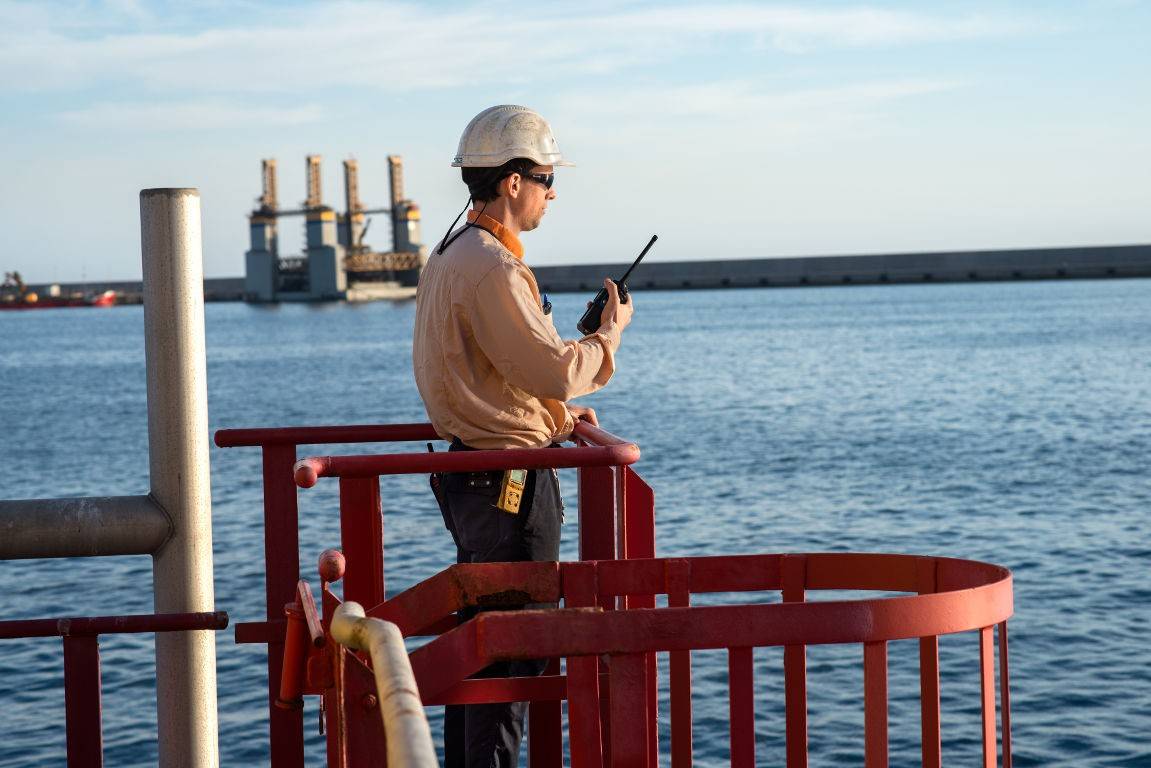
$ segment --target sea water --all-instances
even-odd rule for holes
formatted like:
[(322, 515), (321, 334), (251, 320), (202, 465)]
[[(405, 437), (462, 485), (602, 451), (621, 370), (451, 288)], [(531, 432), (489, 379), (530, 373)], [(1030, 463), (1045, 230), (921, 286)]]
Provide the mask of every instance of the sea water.
[[(581, 401), (596, 408), (606, 429), (638, 442), (644, 455), (637, 469), (656, 490), (659, 556), (818, 551), (902, 552), (979, 559), (1008, 566), (1015, 574), (1015, 616), (1011, 622), (1013, 737), (1016, 765), (1151, 766), (1151, 475), (1151, 281), (1127, 280), (634, 293), (637, 307), (608, 388)], [(148, 488), (143, 319), (140, 307), (0, 313), (0, 499), (141, 494)], [(423, 421), (425, 417), (409, 368), (414, 304), (206, 306), (210, 428)], [(0, 562), (0, 619), (151, 612), (149, 557)], [(263, 617), (260, 455), (258, 449), (211, 449), (216, 603), (235, 623)], [(52, 638), (0, 642), (0, 766), (37, 766), (64, 761), (61, 641)], [(147, 765), (156, 762), (153, 640), (149, 634), (102, 637), (105, 754), (108, 765)], [(814, 765), (862, 764), (863, 731), (861, 647), (811, 647), (808, 658), (811, 754)], [(236, 646), (233, 627), (217, 633), (221, 760), (226, 766), (267, 763), (265, 664), (261, 646)], [(433, 574), (452, 561), (453, 549), (422, 477), (383, 479), (389, 595)], [(970, 633), (941, 639), (944, 761), (968, 766), (979, 760), (978, 637)], [(727, 764), (727, 657), (715, 650), (694, 656), (695, 755), (698, 765)], [(892, 765), (917, 763), (919, 736), (916, 644), (890, 645)], [(764, 648), (755, 653), (758, 763), (783, 764), (782, 653)], [(339, 543), (335, 481), (300, 492), (302, 575), (314, 582), (315, 555)], [(553, 296), (556, 326), (570, 338), (587, 296)], [(314, 697), (304, 715), (311, 764), (323, 762)], [(563, 557), (575, 558), (577, 521), (569, 514)], [(314, 453), (363, 452), (363, 446), (329, 446)], [(574, 472), (560, 474), (573, 510)], [(712, 600), (779, 599), (770, 595), (732, 595)]]

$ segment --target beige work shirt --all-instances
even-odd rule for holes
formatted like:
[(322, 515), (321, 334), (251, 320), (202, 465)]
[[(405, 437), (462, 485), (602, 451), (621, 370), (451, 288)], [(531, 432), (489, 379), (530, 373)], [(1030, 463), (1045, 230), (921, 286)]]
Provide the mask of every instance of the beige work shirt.
[[(483, 215), (477, 225), (466, 230), (441, 254), (433, 253), (420, 275), (413, 343), (413, 361), (417, 386), (436, 432), (444, 439), (458, 438), (468, 446), (480, 449), (543, 447), (567, 437), (575, 426), (566, 406), (567, 400), (599, 390), (614, 373), (614, 354), (620, 343), (620, 331), (613, 323), (579, 340), (563, 341), (557, 333), (550, 314), (544, 315), (536, 279), (522, 259), (523, 251), (517, 237), (492, 218)], [(475, 221), (475, 212), (469, 212), (468, 221)]]

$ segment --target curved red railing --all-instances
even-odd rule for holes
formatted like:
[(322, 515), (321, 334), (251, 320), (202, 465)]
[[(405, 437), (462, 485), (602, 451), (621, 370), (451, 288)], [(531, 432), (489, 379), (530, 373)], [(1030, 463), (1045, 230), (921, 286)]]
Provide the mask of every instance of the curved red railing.
[[(479, 617), (493, 626), (529, 617), (523, 624), (542, 631), (500, 633), (482, 629), (477, 630), (488, 654), (480, 659), (484, 664), (503, 659), (751, 646), (810, 645), (881, 642), (945, 635), (991, 627), (1009, 619), (1013, 610), (1012, 574), (1005, 568), (974, 561), (907, 555), (838, 553), (739, 556), (740, 563), (802, 562), (809, 570), (808, 590), (868, 590), (915, 591), (915, 586), (898, 579), (878, 580), (871, 573), (855, 579), (841, 577), (846, 568), (886, 568), (905, 564), (963, 571), (965, 579), (935, 593), (856, 600), (725, 605), (589, 613), (584, 610), (482, 613)], [(596, 585), (598, 600), (622, 594), (669, 594), (663, 579), (668, 568), (707, 568), (707, 559), (722, 567), (727, 557), (675, 558), (594, 563), (561, 563), (558, 596), (571, 600), (574, 580), (591, 579)], [(689, 576), (687, 593), (745, 591), (746, 579), (703, 578), (696, 582)], [(486, 590), (495, 595), (518, 581), (492, 577), (504, 564), (453, 566), (461, 570), (489, 571)], [(818, 586), (820, 569), (830, 566), (840, 573), (834, 584)], [(390, 606), (400, 595), (370, 611), (371, 616), (393, 620)], [(474, 589), (459, 601), (459, 607), (481, 605), (483, 596)], [(752, 591), (782, 589), (783, 583), (755, 585)], [(421, 620), (407, 621), (408, 626), (425, 626), (430, 614)], [(587, 573), (578, 573), (582, 565), (589, 566)], [(537, 591), (531, 599), (545, 597)], [(435, 641), (423, 647), (433, 650)]]
[[(658, 764), (657, 712), (650, 699), (655, 688), (654, 653), (668, 653), (672, 768), (692, 765), (691, 651), (727, 648), (732, 765), (756, 765), (753, 648), (784, 645), (785, 738), (789, 766), (808, 765), (806, 646), (849, 643), (862, 645), (864, 672), (865, 765), (872, 768), (888, 765), (888, 643), (895, 640), (920, 639), (922, 765), (942, 766), (938, 636), (979, 631), (984, 766), (995, 766), (997, 752), (993, 630), (998, 628), (1002, 765), (1011, 765), (1010, 714), (1006, 623), (1013, 611), (1012, 576), (1004, 567), (962, 559), (893, 554), (813, 553), (664, 558), (560, 563), (500, 563), (453, 566), (372, 608), (368, 615), (395, 623), (406, 636), (443, 633), (410, 655), (425, 705), (502, 701), (567, 702), (572, 768)], [(494, 661), (561, 657), (567, 660), (565, 675), (556, 667), (540, 678), (469, 679)], [(782, 591), (783, 603), (690, 606), (691, 594)], [(344, 695), (370, 687), (370, 671), (349, 657), (342, 678), (332, 683)], [(917, 594), (804, 603), (806, 593), (826, 590), (862, 590)], [(619, 599), (646, 598), (651, 607), (656, 595), (666, 595), (669, 607), (616, 610)], [(499, 611), (499, 606), (563, 600), (566, 608), (546, 611)], [(450, 620), (454, 612), (467, 607), (493, 608), (460, 626)], [(326, 612), (339, 602), (326, 591)], [(344, 726), (360, 730), (363, 724), (352, 718)], [(366, 729), (358, 737), (371, 741)]]
[[(645, 702), (653, 685), (651, 653), (669, 652), (672, 767), (692, 765), (690, 651), (706, 649), (728, 649), (731, 765), (756, 766), (753, 648), (784, 645), (786, 765), (808, 765), (806, 645), (857, 643), (862, 646), (864, 671), (864, 761), (867, 768), (888, 766), (888, 641), (919, 638), (923, 766), (941, 766), (938, 636), (969, 631), (979, 631), (983, 766), (995, 767), (997, 750), (993, 629), (998, 628), (1002, 765), (1011, 765), (1010, 716), (1006, 623), (1012, 612), (1012, 577), (1005, 568), (973, 561), (902, 555), (827, 553), (559, 564), (565, 610), (488, 612), (444, 634), (410, 654), (424, 701), (477, 700), (475, 688), (490, 681), (466, 680), (493, 662), (516, 659), (566, 657), (568, 674), (557, 698), (567, 699), (572, 768), (598, 768), (605, 765), (658, 765), (657, 713)], [(784, 603), (688, 607), (690, 593), (742, 590), (780, 589)], [(912, 596), (802, 603), (805, 590), (854, 589), (923, 592)], [(665, 594), (677, 607), (611, 611), (611, 598), (622, 595)], [(505, 701), (534, 690), (548, 697), (542, 684), (515, 687), (503, 682)], [(491, 573), (486, 578), (496, 590), (501, 586)], [(388, 602), (372, 613), (388, 614)]]
[[(783, 590), (784, 563), (803, 562), (805, 591), (862, 590), (916, 593), (925, 590), (923, 594), (872, 599), (762, 605), (767, 617), (778, 613), (786, 626), (773, 627), (771, 637), (786, 638), (764, 644), (827, 644), (902, 639), (955, 633), (997, 624), (1009, 617), (1012, 609), (1012, 577), (1007, 568), (970, 560), (897, 554), (845, 553), (810, 553), (662, 558), (594, 562), (597, 600), (636, 595), (667, 595), (677, 591), (669, 584), (669, 575), (683, 568), (685, 582), (678, 590), (691, 594)], [(397, 624), (406, 636), (416, 635), (466, 607), (492, 607), (519, 602), (555, 602), (569, 597), (573, 563), (524, 562), (513, 563), (453, 565), (369, 610), (368, 615)], [(509, 602), (509, 585), (517, 589)], [(801, 639), (794, 633), (809, 633)]]

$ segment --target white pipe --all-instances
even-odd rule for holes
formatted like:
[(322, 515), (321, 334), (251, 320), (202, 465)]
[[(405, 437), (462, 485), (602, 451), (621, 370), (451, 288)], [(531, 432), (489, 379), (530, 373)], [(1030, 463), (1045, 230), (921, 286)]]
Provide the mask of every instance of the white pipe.
[(171, 532), (173, 525), (162, 510), (150, 496), (124, 496), (120, 497), (84, 497), (80, 498), (12, 500), (0, 501), (0, 560), (43, 558), (152, 554), (164, 544)]
[[(202, 253), (199, 192), (195, 189), (143, 189), (140, 198), (151, 495), (173, 522), (173, 535), (154, 557), (154, 605), (157, 613), (214, 611)], [(218, 754), (215, 634), (203, 631), (156, 634), (156, 653), (159, 763), (162, 768), (188, 767), (213, 768), (219, 764)]]
[(341, 644), (370, 653), (377, 687), (379, 706), (387, 741), (387, 765), (391, 768), (430, 768), (438, 765), (429, 727), (400, 630), (395, 624), (374, 618), (365, 618), (365, 611), (360, 604), (350, 601), (339, 605), (330, 624), (332, 637)]

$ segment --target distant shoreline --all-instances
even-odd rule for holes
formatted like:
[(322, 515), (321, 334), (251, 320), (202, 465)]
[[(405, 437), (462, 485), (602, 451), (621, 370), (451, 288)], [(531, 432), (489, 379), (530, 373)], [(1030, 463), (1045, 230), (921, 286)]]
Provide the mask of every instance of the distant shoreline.
[[(966, 251), (672, 262), (645, 261), (629, 281), (633, 287), (654, 290), (687, 290), (696, 289), (973, 282), (1151, 277), (1151, 245), (1131, 245)], [(590, 291), (601, 285), (603, 277), (622, 274), (628, 263), (532, 267), (541, 291), (554, 293)], [(62, 292), (116, 290), (121, 304), (141, 302), (141, 281), (59, 283)], [(242, 301), (244, 297), (244, 277), (205, 278), (205, 301)], [(29, 289), (47, 295), (50, 284), (29, 285)]]

